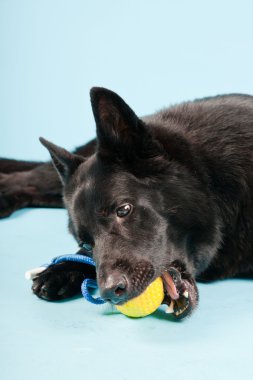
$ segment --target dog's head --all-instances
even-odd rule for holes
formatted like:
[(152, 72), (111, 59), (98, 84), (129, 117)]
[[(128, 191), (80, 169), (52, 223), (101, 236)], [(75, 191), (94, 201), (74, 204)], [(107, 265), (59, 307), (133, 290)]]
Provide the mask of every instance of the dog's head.
[[(173, 260), (180, 259), (193, 269), (194, 265), (190, 250), (194, 248), (196, 234), (205, 234), (210, 222), (211, 213), (198, 182), (186, 167), (179, 162), (178, 155), (186, 162), (188, 158), (188, 149), (184, 139), (164, 131), (160, 124), (148, 123), (140, 120), (125, 102), (117, 94), (102, 88), (92, 88), (91, 93), (91, 101), (97, 128), (97, 141), (96, 152), (88, 158), (68, 152), (41, 138), (41, 142), (48, 148), (64, 186), (64, 201), (69, 214), (69, 228), (80, 246), (91, 251), (97, 267), (97, 279), (103, 297), (114, 303), (121, 303), (140, 294), (150, 282), (163, 273)], [(159, 134), (165, 136), (162, 143)]]

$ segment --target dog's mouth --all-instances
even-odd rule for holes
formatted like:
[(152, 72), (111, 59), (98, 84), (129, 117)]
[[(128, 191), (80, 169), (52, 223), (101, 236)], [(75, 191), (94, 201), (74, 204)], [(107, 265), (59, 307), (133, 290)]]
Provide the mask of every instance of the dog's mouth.
[[(180, 298), (180, 295), (175, 284), (176, 280), (177, 279), (173, 278), (173, 273), (165, 272), (160, 276), (162, 278), (164, 287), (164, 297), (166, 298), (170, 297), (171, 300), (176, 300)], [(136, 294), (130, 298), (126, 300), (120, 300), (119, 298), (118, 302), (113, 302), (116, 304), (122, 305), (123, 304), (143, 293), (147, 288), (146, 286), (146, 288), (136, 295)]]
[[(173, 314), (175, 316), (179, 319), (183, 318), (191, 312), (189, 292), (184, 279), (182, 279), (180, 271), (174, 267), (169, 267), (167, 271), (162, 273), (160, 276), (163, 282), (163, 286), (164, 296), (162, 303), (168, 306), (165, 312), (169, 314)], [(131, 295), (123, 299), (122, 298), (115, 301), (111, 301), (111, 303), (121, 306), (133, 299), (141, 295), (154, 280), (154, 276), (153, 275), (150, 283), (150, 281), (146, 283), (146, 288), (139, 289), (131, 294)]]
[[(173, 279), (173, 273), (164, 272), (161, 276), (162, 280), (163, 280), (164, 290), (164, 297), (168, 297), (168, 296), (173, 300), (177, 300), (180, 296), (176, 287), (175, 283), (175, 279)], [(136, 297), (136, 293), (135, 295), (127, 299), (120, 299), (120, 296), (119, 298), (116, 302), (116, 299), (110, 302), (116, 305), (122, 305), (131, 300), (131, 299)], [(139, 294), (139, 295), (145, 292), (146, 288)]]
[(162, 277), (164, 286), (164, 298), (163, 303), (167, 305), (166, 313), (175, 315), (179, 319), (183, 318), (188, 315), (191, 311), (189, 295), (189, 292), (185, 284), (184, 280), (182, 280), (180, 273), (174, 268), (170, 268), (168, 271), (163, 273), (161, 277)]
[(165, 294), (169, 295), (172, 298), (170, 299), (176, 300), (179, 298), (179, 294), (174, 282), (173, 277), (172, 275), (167, 272), (164, 272), (161, 277), (162, 277), (164, 286)]
[[(165, 311), (166, 313), (173, 314), (178, 318), (181, 318), (187, 315), (189, 308), (190, 303), (189, 302), (189, 298), (188, 291), (184, 288), (182, 286), (181, 276), (179, 274), (179, 272), (175, 268), (171, 268), (167, 271), (162, 273), (160, 277), (162, 278), (164, 290), (164, 298), (161, 304), (165, 304), (169, 307)], [(128, 302), (133, 298), (138, 297), (138, 295), (134, 295), (134, 296), (124, 300), (120, 299), (116, 302), (112, 302), (113, 304), (121, 306)], [(146, 291), (144, 289), (139, 295)], [(179, 281), (179, 275), (180, 279)]]

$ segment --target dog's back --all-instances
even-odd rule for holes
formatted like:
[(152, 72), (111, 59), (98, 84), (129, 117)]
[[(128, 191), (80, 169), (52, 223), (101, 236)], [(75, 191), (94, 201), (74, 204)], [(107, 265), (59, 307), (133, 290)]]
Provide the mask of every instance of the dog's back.
[[(192, 169), (200, 171), (218, 206), (222, 225), (222, 243), (218, 253), (206, 272), (200, 276), (205, 280), (232, 276), (235, 273), (245, 273), (253, 270), (253, 240), (252, 236), (253, 222), (253, 96), (236, 94), (198, 99), (192, 102), (188, 102), (165, 109), (144, 119), (158, 127), (155, 133), (161, 143), (166, 144), (167, 131), (171, 130), (181, 133), (190, 144), (195, 156), (195, 167), (193, 163)], [(192, 166), (187, 149), (182, 148), (179, 159), (187, 165)]]

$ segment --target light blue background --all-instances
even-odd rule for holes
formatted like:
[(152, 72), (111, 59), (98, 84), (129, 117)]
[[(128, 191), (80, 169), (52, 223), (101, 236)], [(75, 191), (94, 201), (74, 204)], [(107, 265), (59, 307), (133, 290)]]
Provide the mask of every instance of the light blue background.
[(47, 158), (47, 153), (38, 142), (38, 136), (42, 135), (70, 149), (84, 141), (94, 136), (94, 124), (89, 101), (89, 89), (96, 84), (115, 90), (127, 100), (139, 115), (147, 114), (171, 103), (219, 93), (237, 92), (252, 93), (253, 83), (253, 32), (252, 21), (253, 7), (251, 1), (163, 1), (137, 0), (123, 1), (109, 0), (105, 1), (23, 0), (0, 0), (0, 30), (1, 34), (0, 93), (1, 155), (25, 158)]
[[(236, 92), (253, 93), (253, 1), (169, 1), (132, 0), (128, 1), (0, 0), (0, 156), (28, 159), (48, 159), (48, 154), (38, 141), (38, 136), (43, 136), (71, 150), (94, 136), (94, 124), (89, 101), (89, 88), (95, 85), (107, 87), (119, 93), (141, 116), (175, 102), (222, 93)], [(201, 299), (199, 310), (192, 318), (182, 323), (171, 323), (158, 314), (141, 320), (132, 320), (85, 303), (81, 298), (62, 303), (47, 303), (36, 298), (29, 291), (30, 284), (22, 279), (25, 270), (43, 263), (55, 255), (72, 252), (76, 249), (72, 239), (66, 232), (66, 212), (62, 210), (28, 210), (16, 213), (12, 218), (0, 222), (1, 294), (0, 379), (70, 379), (68, 378), (136, 380), (141, 379), (235, 379), (253, 379), (252, 360), (253, 335), (252, 328), (253, 303), (251, 281), (232, 280), (199, 287)]]

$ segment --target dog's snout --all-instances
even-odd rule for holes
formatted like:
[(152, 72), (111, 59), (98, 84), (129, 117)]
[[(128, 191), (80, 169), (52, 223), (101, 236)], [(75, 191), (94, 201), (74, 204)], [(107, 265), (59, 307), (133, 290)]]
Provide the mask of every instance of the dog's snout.
[(122, 274), (118, 273), (113, 273), (108, 276), (104, 284), (100, 289), (102, 298), (115, 304), (116, 304), (123, 301), (126, 297), (128, 288), (128, 282), (126, 276)]

